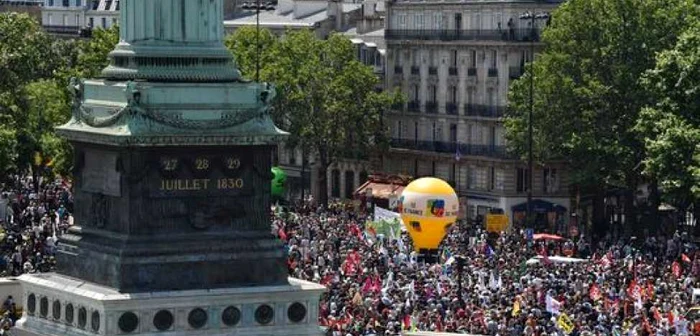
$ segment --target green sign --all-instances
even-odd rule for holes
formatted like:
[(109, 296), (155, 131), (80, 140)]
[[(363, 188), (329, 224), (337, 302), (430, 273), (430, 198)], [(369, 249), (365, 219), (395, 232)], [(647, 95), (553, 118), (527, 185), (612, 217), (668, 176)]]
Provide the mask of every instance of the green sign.
[(285, 172), (281, 168), (277, 167), (272, 167), (271, 171), (273, 175), (271, 192), (273, 196), (282, 197), (285, 195), (286, 190), (287, 176)]

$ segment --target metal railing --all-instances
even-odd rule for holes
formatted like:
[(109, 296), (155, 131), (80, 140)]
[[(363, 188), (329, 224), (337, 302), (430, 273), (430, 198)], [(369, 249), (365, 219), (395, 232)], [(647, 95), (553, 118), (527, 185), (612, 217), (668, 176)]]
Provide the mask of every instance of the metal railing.
[(509, 69), (509, 78), (512, 79), (516, 79), (520, 77), (524, 72), (524, 67), (520, 66), (510, 66)]
[(403, 66), (394, 66), (394, 73), (397, 74), (402, 74), (403, 72)]
[(470, 67), (469, 69), (468, 67), (467, 75), (471, 77), (477, 76), (477, 69), (475, 68)]
[(418, 66), (411, 66), (411, 67), (410, 71), (411, 75), (418, 75), (420, 74), (420, 70)]
[(507, 152), (506, 146), (466, 144), (468, 143), (440, 141), (433, 141), (391, 138), (390, 144), (392, 148), (434, 152), (441, 153), (455, 154), (458, 152), (462, 155), (481, 156), (508, 159), (517, 157)]
[(488, 77), (498, 77), (498, 69), (496, 68), (489, 68), (488, 71)]
[(437, 67), (434, 66), (430, 66), (428, 69), (429, 76), (430, 75), (437, 75), (438, 71)]
[(426, 102), (426, 113), (434, 114), (437, 113), (437, 106), (438, 108), (437, 102)]
[(452, 76), (457, 76), (458, 74), (458, 68), (456, 67), (449, 67), (449, 75)]
[(69, 26), (49, 25), (44, 25), (43, 27), (46, 32), (56, 34), (63, 34), (80, 35), (81, 31), (81, 27), (79, 26)]
[(540, 35), (540, 29), (522, 28), (508, 28), (504, 29), (469, 29), (465, 30), (457, 29), (387, 29), (384, 37), (388, 40), (429, 40), (452, 41), (458, 40), (505, 41), (520, 42), (539, 41)]
[(446, 103), (446, 113), (450, 115), (457, 115), (458, 113), (457, 104), (452, 102), (448, 102), (450, 103)]
[(420, 101), (409, 101), (407, 105), (407, 110), (413, 112), (420, 112)]
[(475, 104), (465, 104), (465, 115), (468, 116), (486, 117), (495, 118), (503, 117), (507, 108), (504, 106), (479, 105)]

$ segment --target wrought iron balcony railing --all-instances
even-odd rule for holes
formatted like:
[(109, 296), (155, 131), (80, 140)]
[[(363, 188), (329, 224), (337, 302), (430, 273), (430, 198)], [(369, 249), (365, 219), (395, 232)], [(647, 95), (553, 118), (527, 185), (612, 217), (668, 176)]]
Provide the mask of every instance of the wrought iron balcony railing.
[(435, 40), (444, 41), (467, 40), (496, 41), (528, 42), (532, 40), (539, 41), (540, 35), (539, 29), (523, 28), (508, 28), (504, 29), (469, 29), (465, 30), (455, 29), (387, 29), (384, 37), (388, 40)]
[(457, 76), (458, 74), (458, 68), (456, 67), (449, 67), (449, 75), (452, 76)]
[(498, 69), (496, 68), (489, 68), (488, 71), (488, 77), (498, 77)]
[(392, 148), (413, 150), (452, 154), (459, 152), (461, 156), (482, 156), (506, 159), (518, 158), (514, 155), (508, 153), (505, 146), (487, 145), (479, 145), (456, 142), (438, 141), (430, 141), (406, 139), (400, 139), (392, 138), (390, 143)]
[(437, 113), (437, 102), (432, 102), (432, 101), (426, 103), (426, 112), (429, 113), (433, 114)]
[(437, 67), (433, 66), (430, 66), (428, 70), (429, 74), (430, 75), (437, 75), (438, 71)]
[(411, 75), (419, 75), (420, 73), (419, 67), (417, 66), (411, 66), (410, 73), (411, 71)]
[(457, 115), (458, 113), (457, 104), (452, 102), (450, 102), (446, 104), (446, 113), (450, 115)]
[(69, 26), (49, 25), (44, 25), (43, 27), (46, 32), (55, 34), (78, 35), (80, 35), (81, 31), (81, 27), (77, 26)]
[(477, 76), (477, 69), (475, 68), (470, 68), (472, 67), (468, 68), (467, 74), (470, 78), (471, 77)]
[(411, 112), (420, 112), (420, 101), (409, 101), (407, 105), (407, 110)]
[(465, 104), (465, 115), (468, 116), (485, 117), (496, 118), (503, 117), (507, 108), (504, 106), (479, 105), (475, 104)]

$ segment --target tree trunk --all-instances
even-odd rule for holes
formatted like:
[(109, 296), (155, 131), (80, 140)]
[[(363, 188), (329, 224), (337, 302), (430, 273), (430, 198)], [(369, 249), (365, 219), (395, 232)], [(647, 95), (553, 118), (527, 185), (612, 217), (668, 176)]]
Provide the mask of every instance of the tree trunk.
[(608, 228), (608, 224), (605, 215), (605, 202), (604, 204), (605, 194), (603, 187), (596, 186), (594, 190), (593, 207), (593, 235), (592, 233), (593, 242), (596, 242), (604, 237), (607, 232)]
[(638, 187), (636, 178), (632, 177), (628, 177), (626, 182), (626, 189), (624, 193), (624, 205), (625, 221), (624, 226), (625, 232), (625, 236), (635, 236), (639, 237), (641, 232), (637, 219), (637, 210), (635, 205), (636, 193)]
[(648, 201), (649, 209), (649, 215), (648, 222), (650, 222), (653, 230), (652, 234), (658, 234), (662, 230), (660, 218), (659, 214), (660, 198), (660, 193), (656, 179), (652, 179), (649, 185), (649, 197)]
[(328, 204), (328, 195), (327, 176), (327, 172), (329, 165), (325, 163), (321, 162), (318, 168), (318, 204), (326, 207)]

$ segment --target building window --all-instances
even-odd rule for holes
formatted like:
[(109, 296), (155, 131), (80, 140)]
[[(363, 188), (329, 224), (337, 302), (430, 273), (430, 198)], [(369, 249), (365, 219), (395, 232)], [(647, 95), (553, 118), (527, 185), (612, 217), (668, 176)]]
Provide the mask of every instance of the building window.
[(70, 7), (70, 1), (68, 0), (63, 0), (62, 2), (62, 6), (65, 7)]
[(116, 25), (117, 23), (118, 18), (117, 20), (117, 18), (113, 18), (112, 21), (112, 25)]
[(89, 27), (94, 28), (94, 18), (90, 17), (89, 20)]
[(458, 61), (458, 51), (456, 50), (452, 50), (451, 53), (451, 63), (452, 67), (457, 67)]
[(82, 6), (82, 0), (76, 0), (75, 3), (76, 7), (78, 7)]
[(93, 0), (92, 5), (92, 10), (97, 10), (99, 6), (99, 3), (101, 3), (97, 0)]
[(489, 175), (488, 190), (490, 191), (495, 189), (495, 171), (494, 167), (490, 167)]
[(499, 191), (503, 191), (505, 188), (504, 189), (505, 181), (505, 174), (503, 170), (501, 169), (497, 169), (494, 171), (495, 179), (495, 189)]
[(450, 101), (452, 104), (456, 104), (457, 102), (457, 87), (455, 86), (451, 86), (450, 91)]
[(435, 85), (430, 85), (429, 88), (430, 102), (436, 102), (437, 100), (437, 89)]
[(416, 29), (423, 29), (424, 25), (424, 18), (423, 14), (416, 14), (415, 17), (415, 25)]
[(80, 18), (80, 14), (76, 14), (75, 21), (77, 26), (81, 26)]
[(476, 173), (476, 180), (477, 178), (476, 185), (477, 189), (482, 190), (483, 190), (487, 189), (488, 183), (487, 185), (488, 179), (488, 171), (484, 168), (477, 168)]
[(471, 53), (471, 66), (472, 68), (476, 68), (477, 64), (477, 59), (476, 61), (477, 55), (476, 50), (472, 50)]
[(397, 138), (400, 139), (402, 138), (402, 121), (400, 120), (398, 121), (397, 122)]
[(497, 52), (496, 50), (492, 50), (491, 55), (491, 68), (493, 69), (497, 68)]
[(107, 28), (107, 23), (106, 18), (102, 17), (104, 18), (101, 18), (101, 27), (103, 28)]
[(49, 0), (48, 5), (50, 6), (54, 6), (54, 0)]
[(517, 176), (516, 181), (516, 191), (519, 192), (526, 192), (528, 187), (528, 183), (529, 177), (528, 169), (520, 168), (518, 168), (516, 172)]
[(335, 198), (340, 198), (340, 171), (336, 169), (332, 171), (331, 176), (331, 196)]
[(420, 123), (416, 122), (414, 124), (414, 137), (415, 141), (418, 141), (419, 137), (419, 124)]
[(118, 0), (116, 0), (116, 3), (115, 10), (118, 11), (120, 10), (120, 1)]
[(543, 184), (543, 191), (546, 193), (555, 193), (559, 191), (559, 176), (557, 170), (553, 168), (544, 169)]
[(402, 15), (398, 15), (398, 23), (400, 28), (405, 28), (406, 24), (406, 15), (400, 14)]
[(468, 189), (476, 189), (476, 183), (477, 179), (476, 168), (475, 166), (471, 166), (469, 167), (468, 176)]
[(437, 127), (435, 122), (433, 122), (432, 125), (432, 141), (436, 141), (437, 139)]

